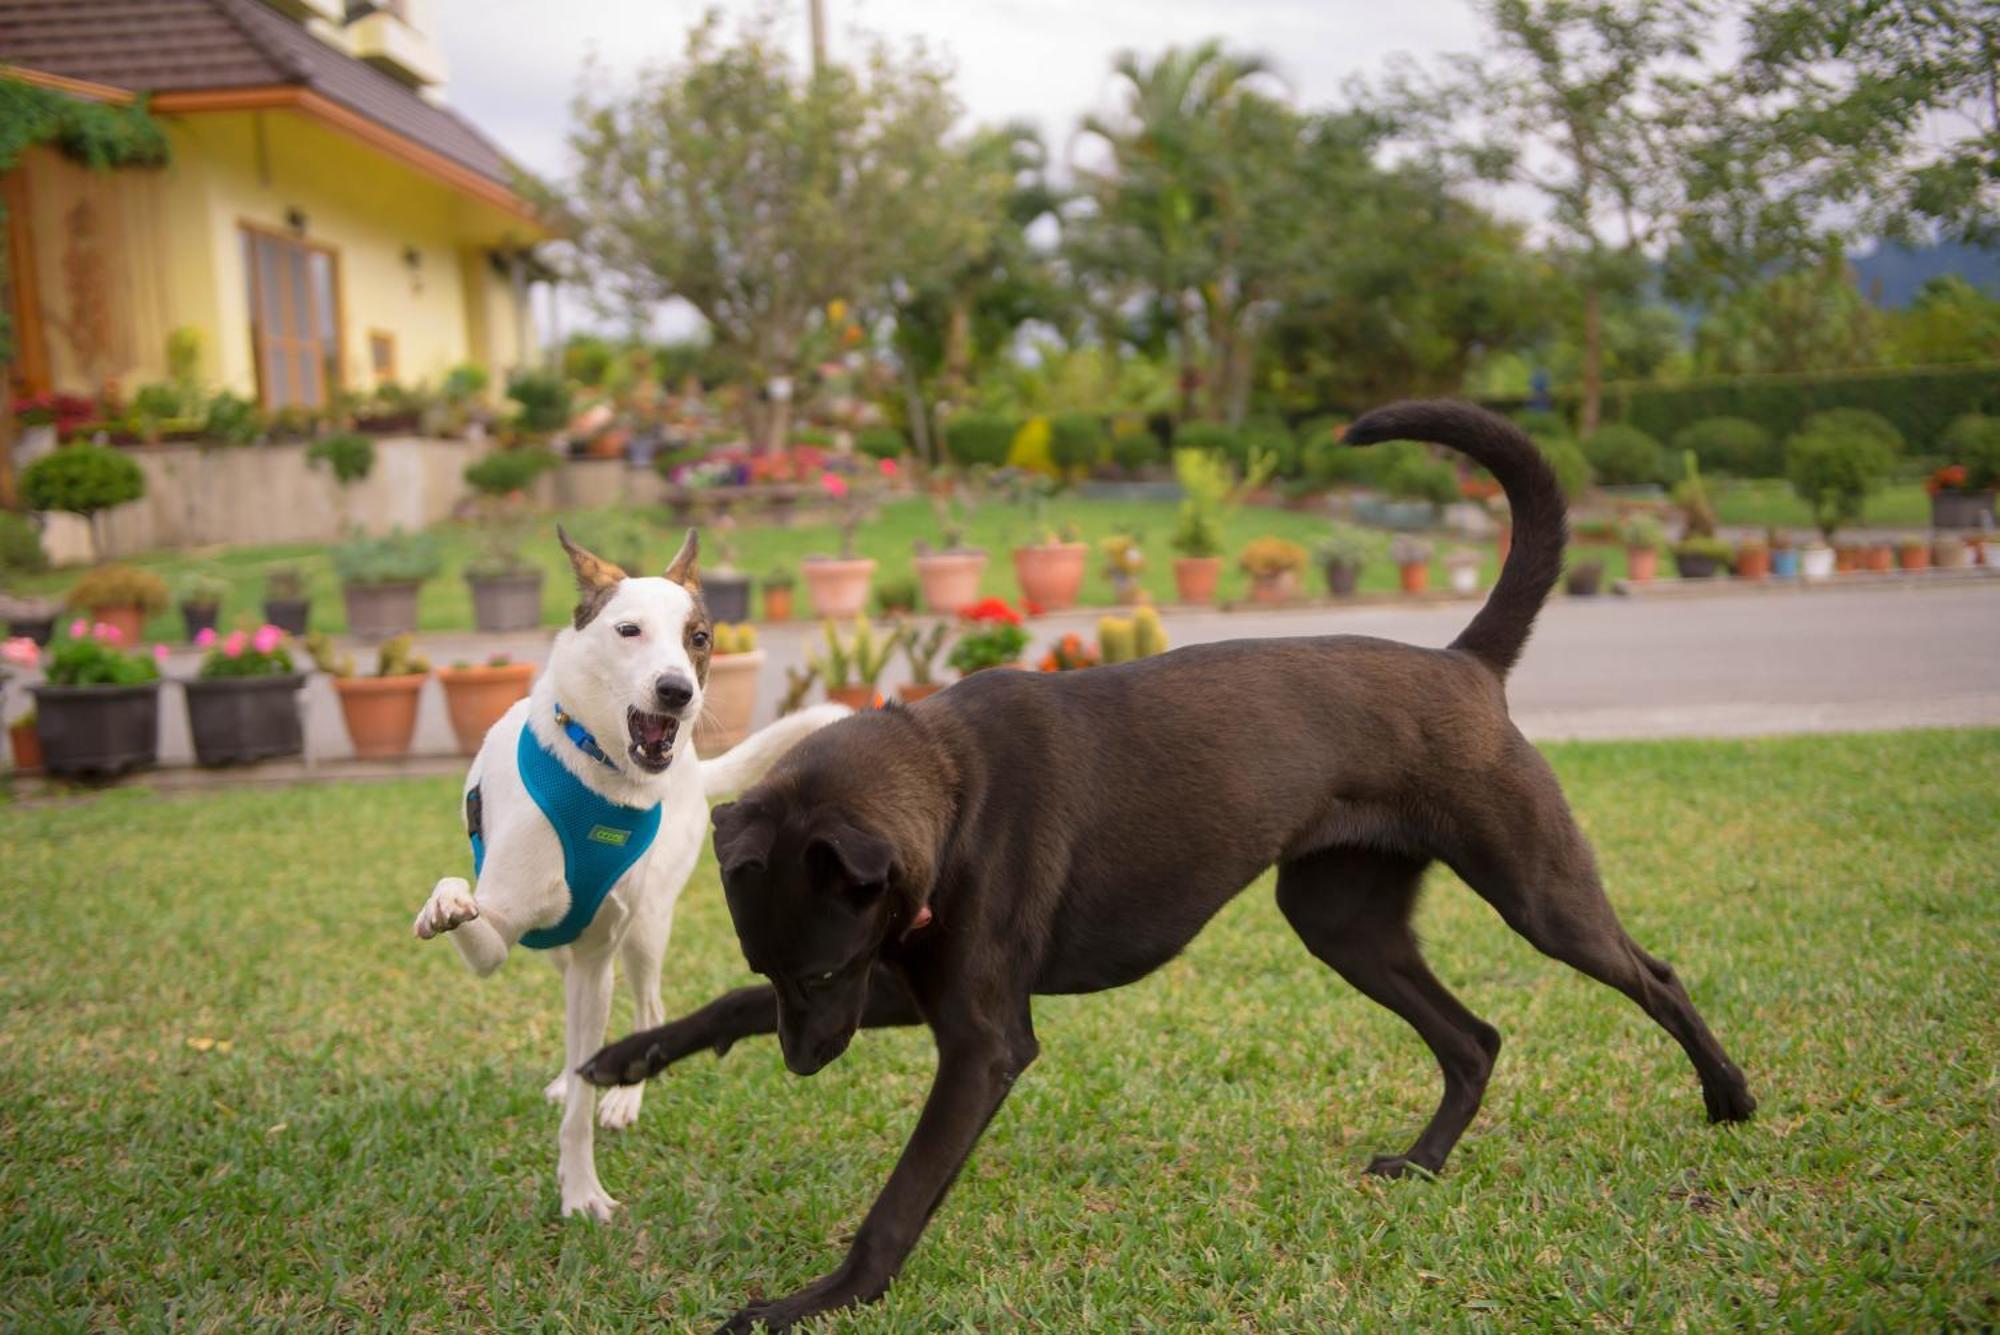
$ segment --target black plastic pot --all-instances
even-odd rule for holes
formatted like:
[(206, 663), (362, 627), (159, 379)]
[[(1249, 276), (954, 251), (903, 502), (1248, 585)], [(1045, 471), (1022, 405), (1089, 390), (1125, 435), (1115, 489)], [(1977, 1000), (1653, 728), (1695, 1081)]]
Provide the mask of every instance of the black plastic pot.
[(52, 638), (56, 617), (52, 614), (47, 616), (19, 616), (7, 618), (7, 633), (9, 638), (26, 637), (39, 647), (46, 647)]
[(1700, 579), (1713, 577), (1721, 570), (1720, 558), (1704, 554), (1684, 553), (1676, 552), (1675, 557), (1677, 571), (1682, 579)]
[(272, 676), (190, 680), (184, 683), (191, 735), (198, 764), (219, 766), (301, 754), (303, 747), (302, 719), (297, 695), (305, 679), (301, 673)]
[(1991, 526), (1995, 512), (1995, 490), (1973, 492), (1940, 490), (1931, 497), (1932, 527), (1939, 529), (1977, 529)]
[(219, 604), (201, 605), (182, 603), (180, 609), (185, 629), (186, 638), (192, 642), (204, 630), (212, 631), (216, 629), (220, 609)]
[(155, 681), (133, 686), (35, 686), (37, 731), (44, 750), (44, 769), (53, 774), (86, 777), (112, 776), (137, 768), (151, 767), (157, 760), (159, 682)]
[(1571, 569), (1566, 576), (1566, 589), (1571, 596), (1594, 596), (1600, 593), (1604, 567), (1601, 562), (1592, 561), (1583, 563)]
[(1358, 586), (1360, 568), (1359, 564), (1348, 562), (1325, 561), (1322, 566), (1329, 591), (1335, 597), (1353, 596)]
[(703, 572), (701, 579), (701, 591), (712, 621), (722, 623), (740, 623), (749, 620), (752, 581), (749, 576), (731, 572)]
[(307, 632), (311, 604), (309, 599), (268, 599), (263, 603), (264, 620), (295, 637), (304, 636)]
[(483, 632), (499, 632), (529, 630), (541, 625), (541, 596), (544, 574), (539, 569), (500, 575), (466, 576), (471, 593), (476, 629)]
[(418, 597), (421, 581), (410, 580), (368, 584), (343, 584), (349, 634), (359, 638), (379, 641), (416, 630)]

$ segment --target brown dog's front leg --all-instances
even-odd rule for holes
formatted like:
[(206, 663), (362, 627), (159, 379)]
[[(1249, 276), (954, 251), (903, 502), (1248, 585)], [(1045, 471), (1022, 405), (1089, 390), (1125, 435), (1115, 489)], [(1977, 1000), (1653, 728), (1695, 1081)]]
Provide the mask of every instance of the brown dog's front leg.
[(997, 1033), (953, 1039), (939, 1033), (939, 1069), (916, 1128), (886, 1186), (867, 1215), (841, 1268), (792, 1295), (746, 1306), (721, 1328), (717, 1335), (744, 1335), (760, 1323), (770, 1331), (781, 1331), (810, 1316), (879, 1297), (895, 1277), (933, 1213), (1016, 1080), (1037, 1053), (1032, 1033), (1013, 1041)]

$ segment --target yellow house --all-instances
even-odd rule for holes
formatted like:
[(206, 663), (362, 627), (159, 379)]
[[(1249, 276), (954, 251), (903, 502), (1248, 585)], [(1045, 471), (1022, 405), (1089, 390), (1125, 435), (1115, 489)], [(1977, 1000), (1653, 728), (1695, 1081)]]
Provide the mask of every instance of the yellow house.
[(503, 153), (441, 101), (444, 69), (428, 29), (426, 0), (0, 0), (0, 75), (115, 104), (145, 94), (171, 145), (172, 163), (163, 169), (90, 172), (47, 148), (32, 149), (0, 182), (5, 195), (20, 390), (85, 392), (166, 379), (169, 333), (184, 327), (200, 331), (200, 379), (278, 407), (324, 405), (336, 389), (364, 392), (383, 382), (436, 385), (454, 365), (472, 362), (499, 376), (532, 355), (532, 246), (546, 236)]

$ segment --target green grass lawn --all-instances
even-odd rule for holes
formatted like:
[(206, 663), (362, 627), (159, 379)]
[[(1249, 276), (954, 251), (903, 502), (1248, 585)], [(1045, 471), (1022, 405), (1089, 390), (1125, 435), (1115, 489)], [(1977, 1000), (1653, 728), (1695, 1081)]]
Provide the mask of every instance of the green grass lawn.
[[(1439, 1078), (1419, 1039), (1312, 960), (1282, 924), (1265, 883), (1242, 895), (1176, 963), (1123, 992), (1037, 1004), (1043, 1059), (1023, 1078), (885, 1304), (828, 1323), (855, 1330), (1487, 1329), (1978, 1328), (2000, 1320), (2000, 1153), (1994, 1144), (2000, 1027), (2000, 827), (1992, 818), (2000, 731), (1767, 741), (1550, 747), (1634, 937), (1673, 962), (1763, 1103), (1746, 1127), (1710, 1128), (1687, 1061), (1627, 1000), (1537, 955), (1448, 874), (1436, 874), (1421, 922), (1436, 971), (1507, 1038), (1484, 1109), (1440, 1179), (1383, 1183), (1359, 1174), (1372, 1151), (1402, 1149), (1434, 1107)], [(489, 981), (471, 979), (448, 944), (412, 940), (408, 924), (434, 878), (465, 865), (451, 780), (165, 798), (134, 790), (0, 814), (10, 894), (0, 950), (0, 1330), (186, 1328), (704, 1329), (753, 1293), (787, 1291), (831, 1265), (901, 1148), (928, 1080), (931, 1046), (921, 1031), (864, 1034), (845, 1058), (809, 1082), (788, 1076), (769, 1041), (689, 1062), (652, 1086), (637, 1129), (599, 1139), (602, 1178), (626, 1207), (608, 1228), (559, 1219), (552, 1171), (557, 1112), (540, 1099), (561, 1045), (561, 1006), (551, 970), (520, 957)], [(671, 1013), (745, 977), (708, 863), (684, 897), (666, 978)]]
[[(1736, 526), (1777, 527), (1808, 531), (1814, 527), (1809, 509), (1785, 480), (1745, 480), (1715, 482), (1710, 488), (1721, 524)], [(1919, 482), (1899, 482), (1885, 487), (1865, 502), (1863, 522), (1867, 526), (1924, 529), (1930, 528), (1930, 497)]]
[[(254, 624), (261, 601), (263, 574), (273, 564), (297, 564), (309, 574), (313, 597), (313, 626), (334, 633), (345, 629), (345, 615), (331, 561), (324, 546), (241, 547), (218, 553), (158, 553), (134, 560), (171, 580), (192, 566), (214, 569), (233, 583), (224, 611), (225, 622)], [(1065, 495), (1049, 504), (1049, 524), (1072, 522), (1093, 542), (1125, 528), (1142, 534), (1150, 561), (1143, 581), (1157, 602), (1175, 599), (1170, 539), (1177, 511), (1173, 503), (1100, 501)], [(472, 626), (471, 599), (460, 571), (481, 550), (481, 534), (465, 524), (445, 524), (437, 529), (447, 556), (447, 573), (425, 585), (419, 598), (422, 630), (467, 630)], [(880, 561), (878, 580), (911, 575), (915, 539), (938, 540), (928, 503), (906, 499), (887, 505), (858, 532), (857, 550)], [(835, 552), (840, 536), (832, 524), (804, 524), (788, 528), (744, 525), (735, 530), (736, 563), (759, 578), (779, 566), (795, 570), (804, 556)], [(1249, 580), (1232, 562), (1249, 540), (1268, 533), (1292, 539), (1311, 549), (1327, 528), (1324, 516), (1280, 509), (1248, 508), (1235, 512), (1226, 527), (1228, 557), (1220, 592), (1226, 600), (1247, 597)], [(553, 627), (567, 620), (574, 603), (573, 584), (553, 532), (560, 520), (582, 541), (605, 524), (610, 512), (569, 512), (540, 519), (524, 552), (548, 572), (543, 595), (544, 623)], [(991, 553), (983, 592), (1013, 599), (1020, 597), (1009, 552), (1033, 533), (1026, 507), (994, 501), (973, 511), (968, 540)], [(645, 569), (656, 574), (673, 555), (683, 532), (662, 509), (637, 509), (648, 538), (640, 552)], [(1110, 604), (1113, 596), (1099, 559), (1093, 557), (1082, 595), (1086, 604)], [(1387, 591), (1397, 587), (1396, 569), (1385, 560), (1363, 570), (1363, 591)], [(1607, 579), (1623, 577), (1625, 564), (1623, 548), (1590, 547), (1587, 559), (1604, 559)], [(153, 639), (181, 639), (178, 612), (168, 611), (148, 624)], [(59, 572), (25, 582), (27, 587), (56, 592), (75, 577)], [(1498, 573), (1494, 545), (1489, 542), (1477, 546), (1484, 559), (1482, 587)], [(1453, 543), (1440, 539), (1431, 577), (1434, 589), (1445, 585), (1442, 555)], [(1307, 572), (1306, 587), (1317, 597), (1326, 590), (1317, 567)], [(705, 550), (712, 561), (720, 554), (712, 531)], [(803, 584), (798, 591), (799, 616), (807, 614)]]

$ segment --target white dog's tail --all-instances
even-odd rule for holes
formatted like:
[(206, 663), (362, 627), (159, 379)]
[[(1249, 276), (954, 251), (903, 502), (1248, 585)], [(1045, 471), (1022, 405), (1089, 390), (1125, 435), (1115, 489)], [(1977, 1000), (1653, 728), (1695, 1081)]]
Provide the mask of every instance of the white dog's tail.
[(781, 755), (809, 734), (848, 715), (851, 711), (844, 706), (826, 702), (779, 718), (715, 759), (703, 759), (701, 771), (705, 795), (710, 802), (737, 794), (757, 781)]

